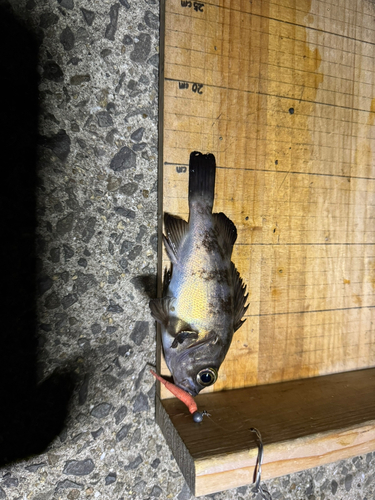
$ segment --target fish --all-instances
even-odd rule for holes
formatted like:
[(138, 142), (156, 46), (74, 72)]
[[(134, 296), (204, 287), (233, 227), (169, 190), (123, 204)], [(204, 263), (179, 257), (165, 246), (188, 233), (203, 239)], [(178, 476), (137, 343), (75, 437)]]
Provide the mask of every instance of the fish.
[(216, 161), (214, 155), (194, 151), (190, 154), (189, 167), (189, 184), (188, 193), (189, 215), (188, 221), (168, 213), (164, 213), (164, 226), (163, 243), (171, 265), (164, 272), (162, 297), (150, 300), (149, 305), (152, 317), (160, 324), (163, 349), (165, 360), (173, 378), (174, 384), (187, 392), (194, 397), (204, 388), (217, 382), (219, 369), (229, 349), (234, 334), (244, 322), (243, 318), (250, 304), (246, 305), (248, 297), (245, 284), (231, 259), (233, 247), (237, 238), (237, 230), (235, 224), (223, 213), (213, 213), (216, 170)]

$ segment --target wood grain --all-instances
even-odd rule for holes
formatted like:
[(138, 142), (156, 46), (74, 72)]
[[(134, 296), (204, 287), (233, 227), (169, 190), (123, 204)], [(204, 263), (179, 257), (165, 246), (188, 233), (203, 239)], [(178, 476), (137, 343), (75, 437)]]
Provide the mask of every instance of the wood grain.
[(265, 479), (301, 470), (374, 450), (375, 446), (375, 368), (268, 385), (199, 395), (196, 399), (199, 408), (208, 410), (211, 417), (205, 417), (201, 424), (195, 424), (182, 403), (175, 399), (158, 400), (158, 421), (168, 442), (191, 489), (197, 496), (251, 483), (257, 452), (257, 444), (249, 428), (256, 427), (261, 433), (264, 444), (264, 463), (261, 476)]
[[(373, 6), (364, 0), (319, 1), (315, 0), (217, 0), (200, 4), (178, 0), (166, 0), (163, 69), (162, 143), (163, 211), (187, 218), (187, 168), (190, 151), (196, 150), (215, 153), (218, 168), (214, 210), (224, 212), (237, 225), (238, 237), (233, 254), (233, 259), (250, 291), (246, 323), (236, 334), (215, 385), (205, 391), (219, 391), (372, 367), (375, 363), (375, 247), (375, 188), (374, 147), (375, 91)], [(164, 254), (161, 268), (169, 264)], [(161, 359), (161, 371), (166, 374), (167, 370)], [(161, 398), (170, 397), (162, 389)]]

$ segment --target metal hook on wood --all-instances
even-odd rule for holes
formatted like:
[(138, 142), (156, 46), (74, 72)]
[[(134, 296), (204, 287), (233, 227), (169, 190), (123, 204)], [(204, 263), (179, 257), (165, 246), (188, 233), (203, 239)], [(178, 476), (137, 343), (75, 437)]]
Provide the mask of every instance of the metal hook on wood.
[(261, 478), (261, 470), (263, 459), (263, 454), (264, 454), (262, 438), (260, 433), (258, 429), (254, 428), (250, 428), (250, 431), (256, 434), (258, 440), (257, 444), (258, 448), (258, 454), (255, 468), (254, 473), (254, 481), (255, 485), (254, 486), (253, 491), (260, 494), (264, 500), (272, 500), (272, 497), (266, 487), (260, 484)]

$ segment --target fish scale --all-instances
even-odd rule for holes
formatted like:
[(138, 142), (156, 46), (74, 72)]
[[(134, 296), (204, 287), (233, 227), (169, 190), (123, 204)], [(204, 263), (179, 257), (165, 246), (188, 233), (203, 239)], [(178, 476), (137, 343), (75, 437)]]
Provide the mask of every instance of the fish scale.
[(236, 227), (230, 219), (222, 213), (212, 213), (214, 198), (216, 168), (215, 157), (211, 154), (204, 155), (198, 151), (190, 154), (189, 171), (189, 222), (166, 213), (164, 218), (165, 234), (163, 240), (168, 256), (171, 261), (171, 270), (165, 274), (162, 298), (150, 300), (150, 307), (153, 317), (160, 323), (165, 360), (174, 380), (175, 385), (195, 396), (205, 387), (216, 382), (219, 369), (230, 346), (234, 333), (243, 323), (242, 318), (247, 309), (245, 305), (247, 298), (246, 289), (231, 259), (233, 246), (237, 237)]
[(230, 292), (228, 283), (222, 284), (218, 284), (214, 277), (220, 270), (224, 270), (228, 267), (228, 263), (217, 258), (213, 260), (212, 255), (202, 244), (199, 240), (204, 237), (200, 227), (196, 233), (194, 230), (188, 233), (185, 242), (181, 245), (180, 250), (181, 255), (189, 255), (188, 259), (179, 266), (178, 272), (173, 273), (169, 289), (172, 295), (176, 297), (175, 313), (176, 317), (189, 318), (189, 322), (192, 328), (198, 330), (200, 336), (205, 334), (204, 329), (207, 324), (207, 319), (212, 316), (212, 305), (229, 296)]

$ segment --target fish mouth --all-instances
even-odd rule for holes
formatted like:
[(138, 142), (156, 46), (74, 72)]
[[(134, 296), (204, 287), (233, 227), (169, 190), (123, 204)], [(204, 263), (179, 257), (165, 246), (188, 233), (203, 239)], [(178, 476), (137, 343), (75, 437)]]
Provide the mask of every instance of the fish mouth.
[[(200, 393), (194, 389), (196, 388), (192, 388), (190, 384), (188, 379), (184, 379), (181, 383), (176, 384), (176, 386), (177, 386), (183, 390), (188, 393), (193, 397), (195, 397)], [(184, 385), (184, 382), (186, 382), (186, 385)]]

